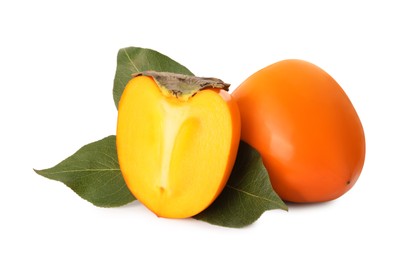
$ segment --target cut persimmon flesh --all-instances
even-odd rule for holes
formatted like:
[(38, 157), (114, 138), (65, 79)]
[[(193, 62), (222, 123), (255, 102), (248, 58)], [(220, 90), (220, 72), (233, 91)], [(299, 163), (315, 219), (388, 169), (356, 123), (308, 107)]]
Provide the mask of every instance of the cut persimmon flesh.
[(238, 107), (225, 89), (207, 87), (187, 93), (161, 86), (155, 78), (149, 75), (136, 75), (126, 86), (119, 103), (117, 129), (117, 149), (120, 168), (129, 189), (138, 200), (158, 216), (170, 218), (184, 218), (193, 216), (201, 212), (213, 202), (223, 189), (228, 179), (236, 157), (240, 136), (240, 119)]

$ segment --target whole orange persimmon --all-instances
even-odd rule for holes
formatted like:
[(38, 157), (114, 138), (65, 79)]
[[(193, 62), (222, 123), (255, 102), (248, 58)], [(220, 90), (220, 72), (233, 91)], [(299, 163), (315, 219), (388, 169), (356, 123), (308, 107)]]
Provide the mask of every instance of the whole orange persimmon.
[(258, 150), (268, 171), (273, 188), (283, 200), (294, 202), (321, 202), (335, 199), (347, 192), (356, 182), (362, 170), (365, 157), (365, 138), (362, 124), (354, 107), (347, 95), (335, 80), (322, 69), (308, 62), (300, 60), (284, 60), (271, 65), (253, 74), (240, 85), (232, 94), (239, 106), (242, 125), (241, 139)]

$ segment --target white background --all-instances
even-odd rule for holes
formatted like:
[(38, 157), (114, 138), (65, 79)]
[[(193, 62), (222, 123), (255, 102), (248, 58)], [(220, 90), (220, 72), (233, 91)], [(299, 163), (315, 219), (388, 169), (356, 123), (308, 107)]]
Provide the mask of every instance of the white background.
[[(208, 1), (28, 1), (16, 0), (0, 2), (0, 111), (1, 115), (0, 244), (0, 259), (301, 259), (408, 259), (408, 183), (409, 129), (408, 125), (409, 49), (409, 10), (405, 1)], [(110, 209), (98, 208), (83, 200), (61, 183), (49, 180), (35, 174), (32, 168), (44, 169), (53, 166), (85, 144), (115, 133), (116, 111), (112, 96), (117, 50), (128, 45), (155, 49), (183, 64), (197, 75), (218, 77), (232, 84), (232, 90), (254, 72), (281, 59), (296, 58), (308, 60), (323, 68), (336, 79), (348, 94), (360, 116), (366, 133), (367, 155), (362, 175), (352, 190), (342, 197), (332, 202), (314, 205), (290, 205), (289, 211), (267, 211), (255, 224), (243, 229), (228, 229), (193, 220), (170, 220), (157, 218), (137, 202), (120, 208)]]

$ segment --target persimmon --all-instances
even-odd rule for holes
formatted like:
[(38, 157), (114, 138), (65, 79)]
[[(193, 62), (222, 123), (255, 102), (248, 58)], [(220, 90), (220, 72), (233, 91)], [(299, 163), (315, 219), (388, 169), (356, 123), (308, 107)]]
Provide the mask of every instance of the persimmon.
[(222, 191), (230, 175), (235, 160), (240, 139), (240, 117), (238, 106), (227, 91), (228, 84), (213, 78), (200, 78), (169, 73), (146, 72), (135, 75), (127, 84), (119, 102), (117, 128), (117, 149), (120, 168), (129, 189), (136, 198), (158, 216), (170, 218), (186, 218), (197, 214), (209, 206)]
[(365, 157), (365, 140), (364, 131), (359, 117), (352, 103), (340, 85), (327, 73), (316, 65), (300, 60), (284, 60), (263, 68), (252, 75), (236, 88), (232, 95), (238, 103), (241, 115), (242, 131), (241, 139), (258, 150), (268, 171), (273, 188), (283, 200), (293, 202), (321, 202), (335, 199), (347, 192), (356, 182), (362, 170)]

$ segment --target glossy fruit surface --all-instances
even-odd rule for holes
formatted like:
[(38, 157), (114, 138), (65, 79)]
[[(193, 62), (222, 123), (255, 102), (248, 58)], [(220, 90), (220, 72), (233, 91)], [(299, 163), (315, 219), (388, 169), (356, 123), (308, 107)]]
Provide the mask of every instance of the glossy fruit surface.
[(202, 90), (189, 97), (175, 96), (163, 90), (151, 76), (139, 76), (132, 79), (127, 85), (119, 103), (117, 130), (117, 146), (120, 168), (127, 185), (136, 198), (157, 215), (161, 217), (176, 218), (186, 218), (197, 214), (210, 205), (223, 189), (228, 179), (236, 157), (240, 136), (240, 116), (237, 105), (231, 98), (227, 91), (220, 89), (208, 89)]
[(362, 124), (352, 104), (344, 91), (332, 77), (319, 67), (302, 60), (284, 60), (271, 65), (253, 74), (240, 85), (232, 94), (239, 106), (242, 126), (242, 139), (259, 151), (268, 170), (273, 188), (283, 200), (294, 202), (320, 202), (335, 199), (347, 192), (356, 182), (362, 170), (365, 157), (365, 139)]

